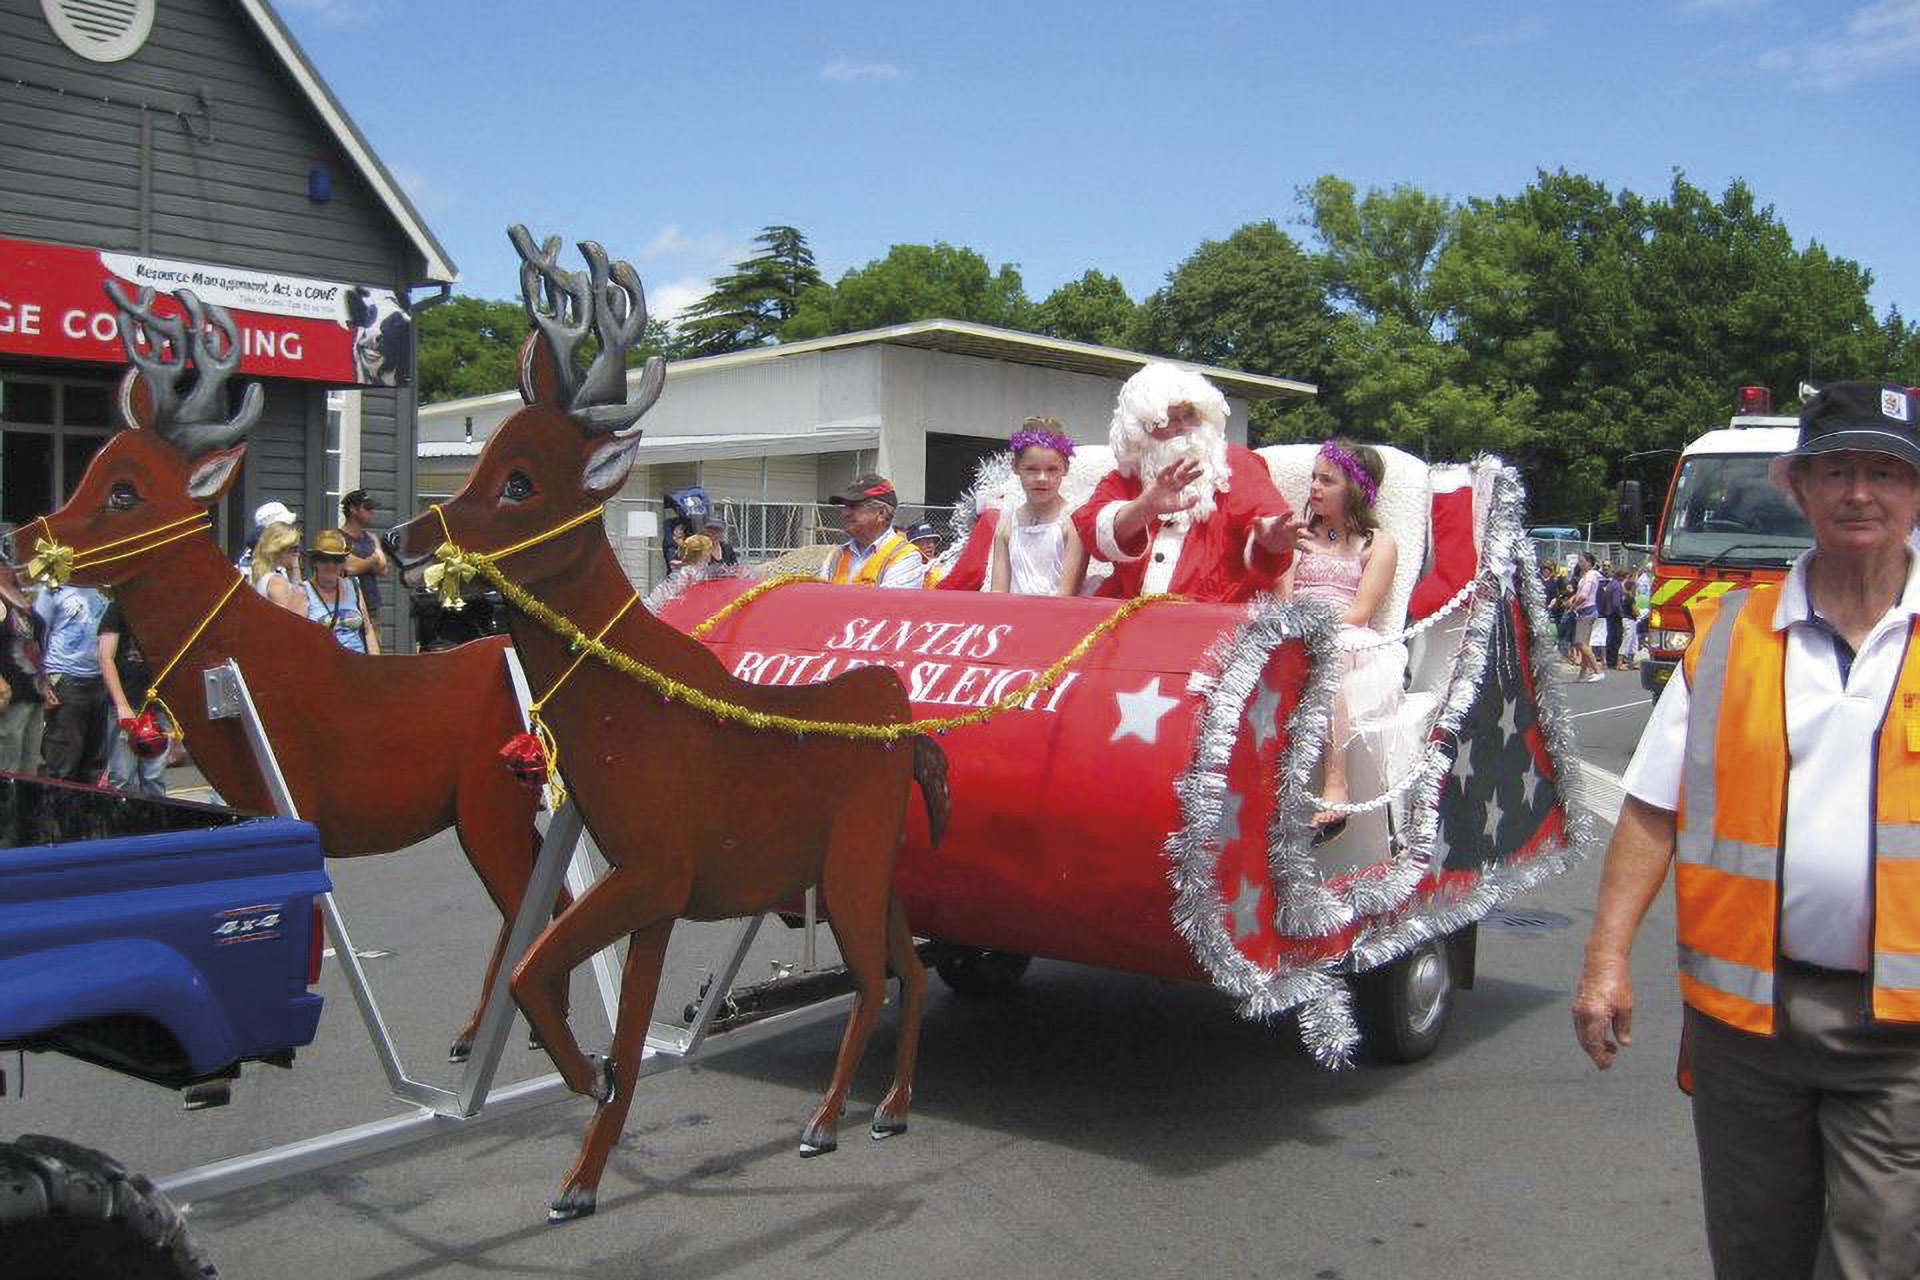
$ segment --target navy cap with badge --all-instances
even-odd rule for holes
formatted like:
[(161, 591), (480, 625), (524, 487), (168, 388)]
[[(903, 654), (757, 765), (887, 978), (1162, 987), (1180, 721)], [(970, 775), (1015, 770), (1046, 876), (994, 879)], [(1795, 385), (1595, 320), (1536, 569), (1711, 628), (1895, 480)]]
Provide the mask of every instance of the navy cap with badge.
[(1920, 471), (1920, 390), (1891, 383), (1853, 381), (1828, 384), (1820, 389), (1801, 411), (1798, 445), (1786, 457), (1800, 457), (1842, 450), (1855, 450), (1890, 454), (1901, 458)]
[(1875, 452), (1900, 458), (1920, 473), (1920, 389), (1887, 382), (1849, 381), (1824, 385), (1806, 402), (1799, 416), (1799, 437), (1795, 448), (1773, 459), (1768, 468), (1769, 479), (1792, 497), (1787, 473), (1793, 460), (1843, 450)]

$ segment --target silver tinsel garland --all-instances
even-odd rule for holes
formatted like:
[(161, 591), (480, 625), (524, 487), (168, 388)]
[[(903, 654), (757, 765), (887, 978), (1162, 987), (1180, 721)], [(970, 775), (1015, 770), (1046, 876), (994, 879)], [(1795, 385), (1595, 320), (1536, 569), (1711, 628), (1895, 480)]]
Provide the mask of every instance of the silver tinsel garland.
[[(1566, 822), (1568, 840), (1560, 848), (1488, 867), (1466, 893), (1422, 898), (1415, 894), (1432, 865), (1442, 783), (1455, 762), (1445, 750), (1424, 751), (1404, 804), (1404, 840), (1387, 860), (1336, 889), (1325, 882), (1312, 852), (1313, 780), (1327, 741), (1332, 706), (1344, 671), (1336, 616), (1314, 601), (1255, 600), (1247, 621), (1214, 650), (1214, 678), (1199, 717), (1193, 761), (1176, 783), (1184, 822), (1166, 844), (1175, 896), (1174, 923), (1217, 986), (1235, 997), (1244, 1016), (1266, 1019), (1293, 1008), (1306, 1046), (1324, 1066), (1347, 1064), (1359, 1040), (1344, 975), (1377, 967), (1480, 918), (1592, 849), (1593, 817), (1568, 803), (1568, 785), (1576, 775), (1576, 748), (1562, 692), (1552, 677), (1556, 655), (1530, 542), (1524, 535), (1524, 492), (1516, 472), (1493, 457), (1474, 461), (1473, 473), (1492, 480), (1475, 592), (1433, 727), (1443, 739), (1456, 740), (1480, 688), (1503, 609), (1517, 589), (1532, 632), (1531, 675), (1543, 735)], [(1276, 647), (1289, 639), (1304, 644), (1310, 665), (1306, 686), (1288, 721), (1289, 739), (1269, 831), (1269, 867), (1276, 900), (1274, 925), (1285, 937), (1320, 938), (1357, 925), (1347, 956), (1260, 967), (1235, 946), (1217, 881), (1227, 766), (1249, 702)]]

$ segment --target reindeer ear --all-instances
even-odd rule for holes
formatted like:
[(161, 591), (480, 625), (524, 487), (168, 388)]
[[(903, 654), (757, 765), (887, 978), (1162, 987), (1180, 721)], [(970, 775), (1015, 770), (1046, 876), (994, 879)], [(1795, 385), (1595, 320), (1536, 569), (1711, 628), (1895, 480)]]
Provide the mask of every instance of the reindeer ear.
[(550, 345), (538, 330), (529, 333), (522, 345), (519, 356), (519, 380), (521, 393), (526, 403), (552, 405), (563, 409), (563, 383)]
[(151, 389), (137, 367), (130, 367), (124, 373), (118, 389), (117, 402), (124, 427), (131, 428), (150, 426), (153, 418), (154, 404)]
[(611, 436), (595, 445), (586, 462), (583, 475), (583, 487), (594, 499), (605, 500), (618, 491), (633, 463), (641, 440), (641, 434), (637, 431), (628, 436)]
[(191, 500), (203, 503), (215, 501), (223, 497), (236, 478), (238, 466), (247, 450), (244, 442), (226, 449), (209, 452), (192, 463), (187, 484), (187, 495)]

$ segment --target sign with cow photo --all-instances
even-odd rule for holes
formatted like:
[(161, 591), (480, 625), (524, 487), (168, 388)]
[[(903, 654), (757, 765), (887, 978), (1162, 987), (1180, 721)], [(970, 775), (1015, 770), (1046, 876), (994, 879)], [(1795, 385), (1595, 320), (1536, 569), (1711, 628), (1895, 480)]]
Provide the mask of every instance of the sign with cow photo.
[(155, 291), (159, 313), (178, 314), (172, 291), (188, 288), (204, 301), (227, 309), (239, 326), (241, 350), (240, 373), (339, 384), (394, 386), (412, 382), (411, 317), (394, 291), (243, 268), (212, 265), (105, 250), (0, 238), (0, 352), (118, 364), (124, 361), (114, 306), (102, 288), (108, 280), (119, 280), (131, 293), (145, 287)]

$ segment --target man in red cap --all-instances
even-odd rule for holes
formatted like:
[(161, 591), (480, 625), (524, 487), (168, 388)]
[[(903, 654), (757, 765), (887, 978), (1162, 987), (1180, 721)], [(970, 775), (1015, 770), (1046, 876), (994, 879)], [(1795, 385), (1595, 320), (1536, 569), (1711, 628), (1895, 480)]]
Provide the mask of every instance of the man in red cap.
[(1228, 405), (1219, 391), (1200, 374), (1166, 362), (1148, 363), (1121, 387), (1109, 434), (1116, 465), (1072, 519), (1091, 556), (1111, 562), (1114, 570), (1097, 594), (1126, 597), (1167, 591), (1198, 601), (1237, 602), (1274, 587), (1289, 563), (1300, 527), (1258, 455), (1224, 438)]
[(898, 500), (894, 488), (884, 477), (869, 473), (856, 478), (847, 488), (832, 496), (831, 501), (842, 507), (842, 525), (849, 539), (829, 557), (820, 576), (830, 583), (897, 588), (920, 588), (926, 573), (926, 560), (914, 544), (891, 526)]

